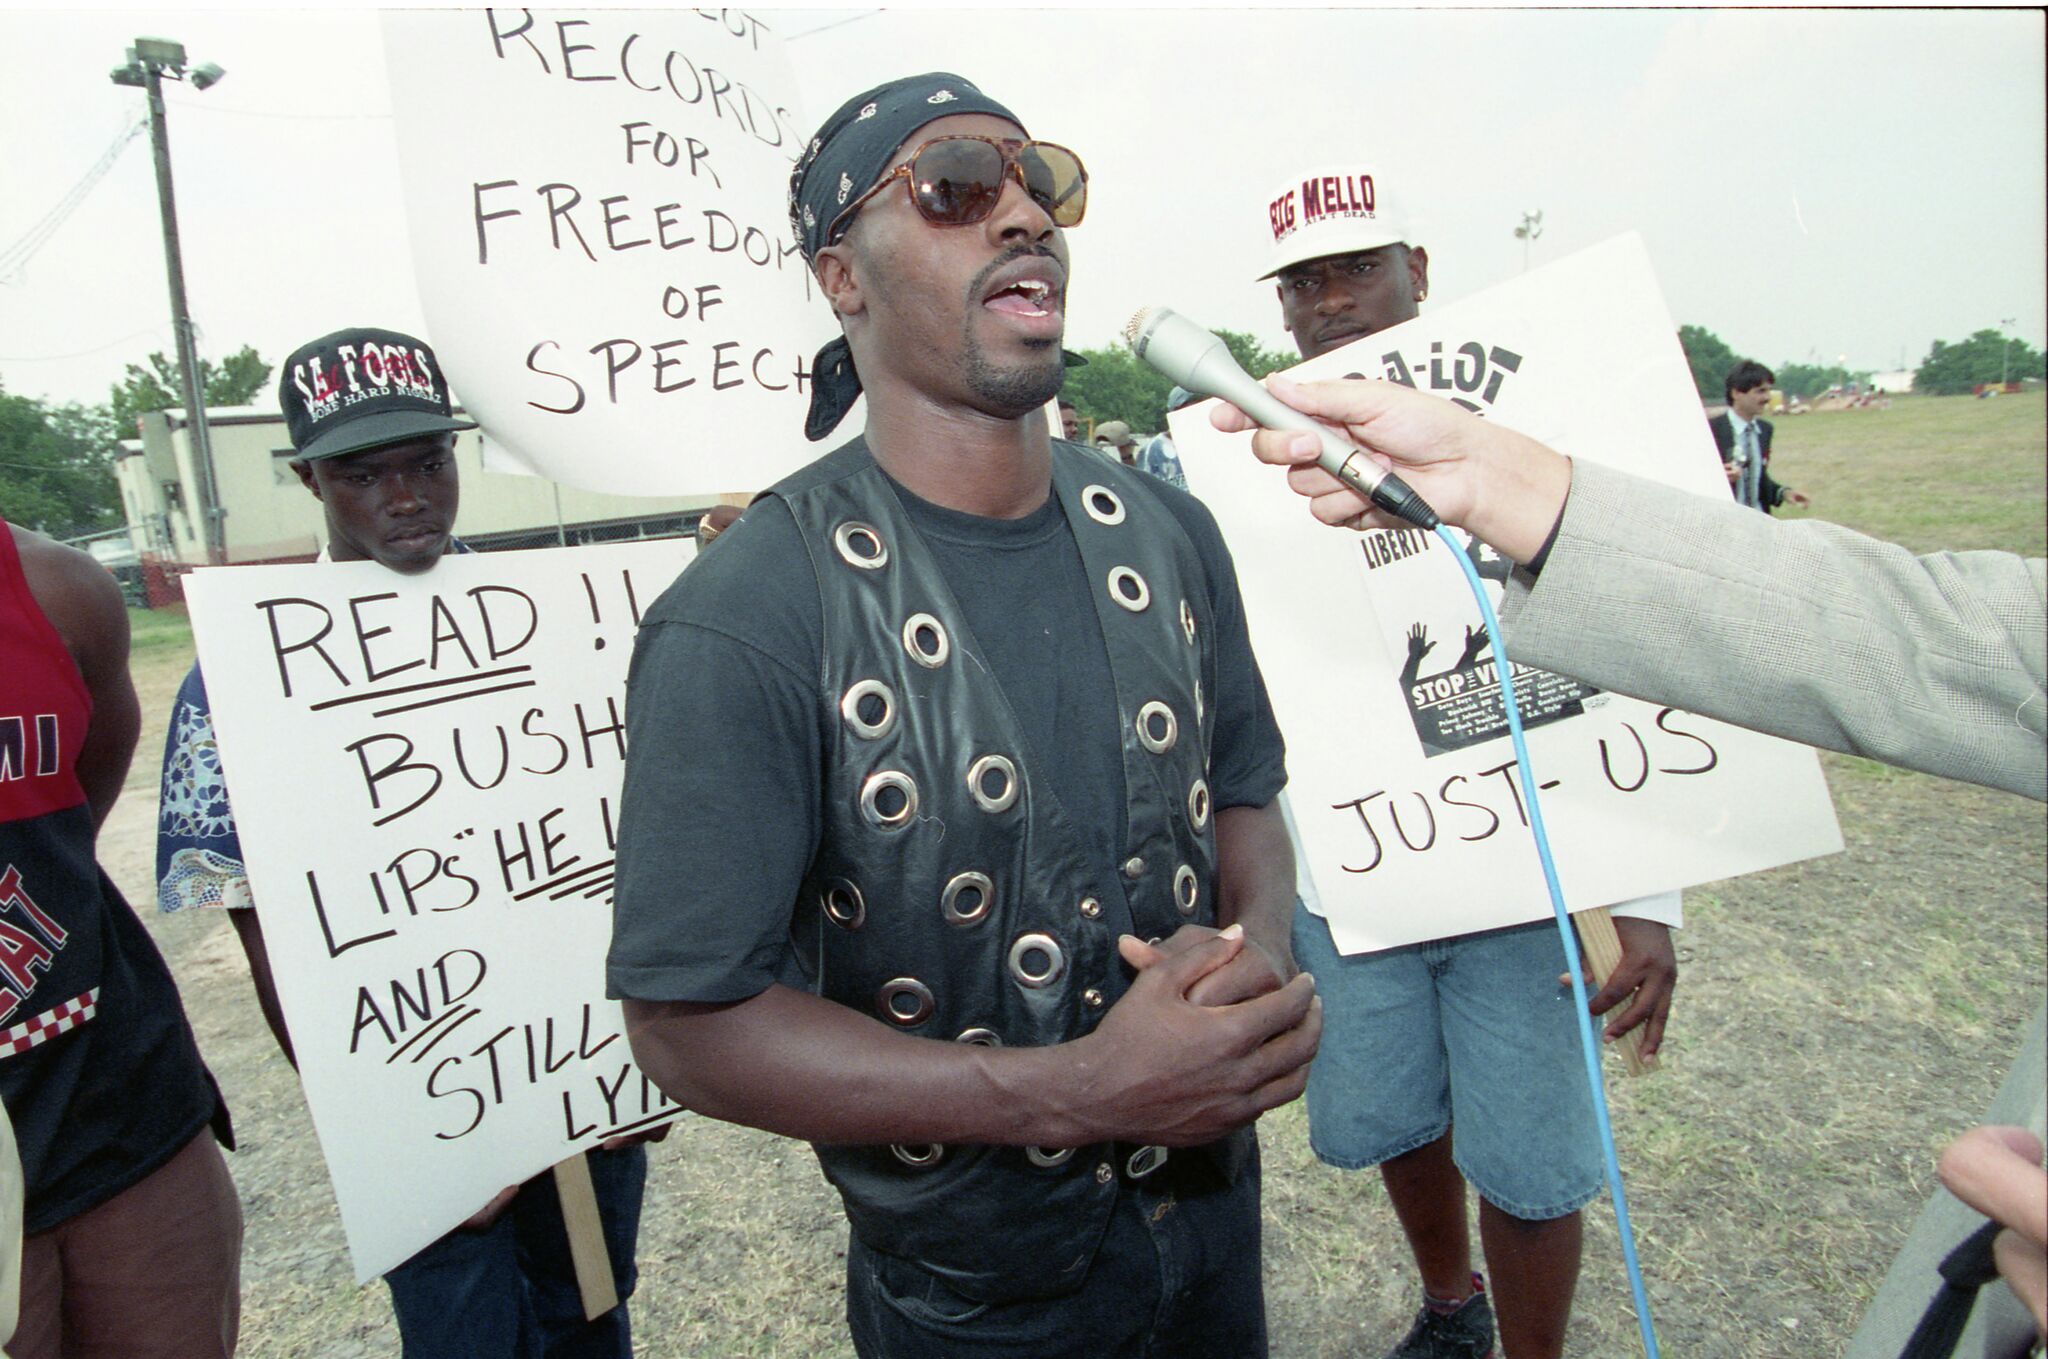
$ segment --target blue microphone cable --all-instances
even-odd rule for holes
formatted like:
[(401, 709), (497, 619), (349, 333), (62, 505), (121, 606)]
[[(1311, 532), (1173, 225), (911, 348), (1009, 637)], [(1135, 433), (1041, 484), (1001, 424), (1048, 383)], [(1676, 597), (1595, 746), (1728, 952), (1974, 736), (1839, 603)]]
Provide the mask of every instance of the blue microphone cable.
[(1317, 464), (1378, 509), (1423, 529), (1435, 531), (1459, 563), (1480, 607), (1502, 687), (1503, 701), (1535, 841), (1562, 941), (1577, 1009), (1581, 1042), (1611, 1194), (1647, 1359), (1660, 1358), (1636, 1252), (1602, 1083), (1599, 1050), (1593, 1034), (1578, 947), (1558, 882), (1522, 730), (1509, 661), (1494, 612), (1475, 567), (1426, 501), (1389, 469), (1378, 465), (1332, 427), (1292, 409), (1244, 372), (1221, 339), (1166, 307), (1145, 307), (1133, 316), (1123, 332), (1137, 357), (1194, 393), (1226, 399), (1265, 427), (1314, 433), (1323, 444)]
[(1659, 1359), (1660, 1352), (1638, 1258), (1603, 1085), (1599, 1046), (1595, 1039), (1582, 972), (1582, 960), (1556, 872), (1518, 710), (1510, 664), (1495, 612), (1479, 575), (1465, 549), (1441, 523), (1432, 526), (1460, 567), (1479, 606), (1495, 660), (1506, 716), (1538, 854), (1562, 943), (1574, 996), (1586, 1073), (1592, 1096), (1610, 1194), (1638, 1320), (1639, 1332), (1647, 1359)]

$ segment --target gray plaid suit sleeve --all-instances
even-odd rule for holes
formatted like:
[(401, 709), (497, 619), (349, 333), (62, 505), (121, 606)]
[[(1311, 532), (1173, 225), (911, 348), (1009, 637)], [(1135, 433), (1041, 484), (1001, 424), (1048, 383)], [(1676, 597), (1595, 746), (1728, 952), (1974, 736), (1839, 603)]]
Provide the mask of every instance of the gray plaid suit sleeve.
[(2039, 798), (2048, 797), (2048, 744), (2044, 742), (2044, 676), (2048, 668), (2048, 612), (2043, 561), (1990, 550), (1920, 556), (1825, 522), (1772, 520), (1724, 499), (1698, 497), (1580, 461), (1552, 551), (1537, 582), (1519, 572), (1510, 582), (1504, 615), (1509, 651), (1517, 659), (1610, 689), (1798, 741)]

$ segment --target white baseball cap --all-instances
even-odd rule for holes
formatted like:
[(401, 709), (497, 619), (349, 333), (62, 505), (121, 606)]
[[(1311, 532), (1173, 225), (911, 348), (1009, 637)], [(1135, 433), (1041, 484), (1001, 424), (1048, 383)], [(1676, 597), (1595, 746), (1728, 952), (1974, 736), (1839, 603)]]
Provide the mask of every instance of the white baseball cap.
[(1268, 268), (1259, 278), (1270, 278), (1292, 265), (1332, 255), (1348, 254), (1409, 241), (1411, 224), (1369, 166), (1348, 164), (1307, 170), (1288, 179), (1267, 196), (1268, 227), (1272, 250)]

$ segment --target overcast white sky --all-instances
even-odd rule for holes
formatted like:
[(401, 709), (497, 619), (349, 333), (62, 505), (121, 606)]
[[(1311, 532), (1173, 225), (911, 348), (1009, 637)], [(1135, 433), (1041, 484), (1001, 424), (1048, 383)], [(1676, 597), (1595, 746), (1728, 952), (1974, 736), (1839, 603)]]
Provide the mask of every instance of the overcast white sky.
[[(1835, 360), (1877, 370), (1916, 365), (1931, 344), (2014, 318), (2019, 337), (2044, 344), (2044, 17), (2038, 12), (1795, 11), (943, 10), (755, 11), (788, 38), (812, 127), (844, 97), (894, 75), (937, 68), (961, 72), (1016, 109), (1034, 134), (1074, 146), (1092, 173), (1089, 219), (1074, 233), (1070, 344), (1105, 345), (1137, 306), (1158, 303), (1283, 344), (1270, 284), (1259, 284), (1263, 203), (1291, 171), (1341, 159), (1373, 163), (1382, 195), (1401, 195), (1431, 253), (1433, 302), (1465, 296), (1521, 270), (1523, 246), (1512, 234), (1526, 208), (1544, 212), (1537, 263), (1634, 228), (1645, 237), (1676, 321), (1704, 325), (1763, 362)], [(136, 35), (173, 37), (229, 75), (208, 93), (172, 85), (167, 97), (190, 301), (210, 355), (253, 342), (274, 364), (301, 341), (346, 324), (421, 329), (396, 168), (394, 127), (374, 12), (0, 10), (0, 251), (28, 233), (87, 171), (144, 102), (106, 79)], [(140, 137), (20, 275), (0, 278), (0, 382), (13, 393), (97, 402), (128, 362), (173, 345), (147, 136)]]

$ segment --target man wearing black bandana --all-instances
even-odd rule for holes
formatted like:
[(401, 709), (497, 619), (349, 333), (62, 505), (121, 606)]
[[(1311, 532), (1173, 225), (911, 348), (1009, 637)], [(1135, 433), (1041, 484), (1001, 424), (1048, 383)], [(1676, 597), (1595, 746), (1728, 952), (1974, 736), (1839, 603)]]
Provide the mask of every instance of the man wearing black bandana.
[(1188, 495), (1050, 435), (1043, 410), (1060, 385), (1068, 226), (1079, 220), (1086, 179), (1069, 151), (1028, 141), (1016, 117), (958, 76), (900, 79), (847, 102), (813, 140), (792, 177), (791, 220), (845, 334), (819, 355), (808, 434), (821, 439), (865, 393), (865, 433), (769, 490), (646, 615), (633, 664), (610, 989), (624, 999), (636, 1059), (671, 1095), (697, 1111), (811, 1141), (849, 1216), (848, 1321), (862, 1356), (1255, 1356), (1265, 1354), (1255, 1117), (1299, 1095), (1320, 1029), (1320, 1007), (1288, 953), (1294, 867), (1274, 799), (1284, 782), (1283, 750), (1250, 648), (1230, 560), (1211, 517)]

